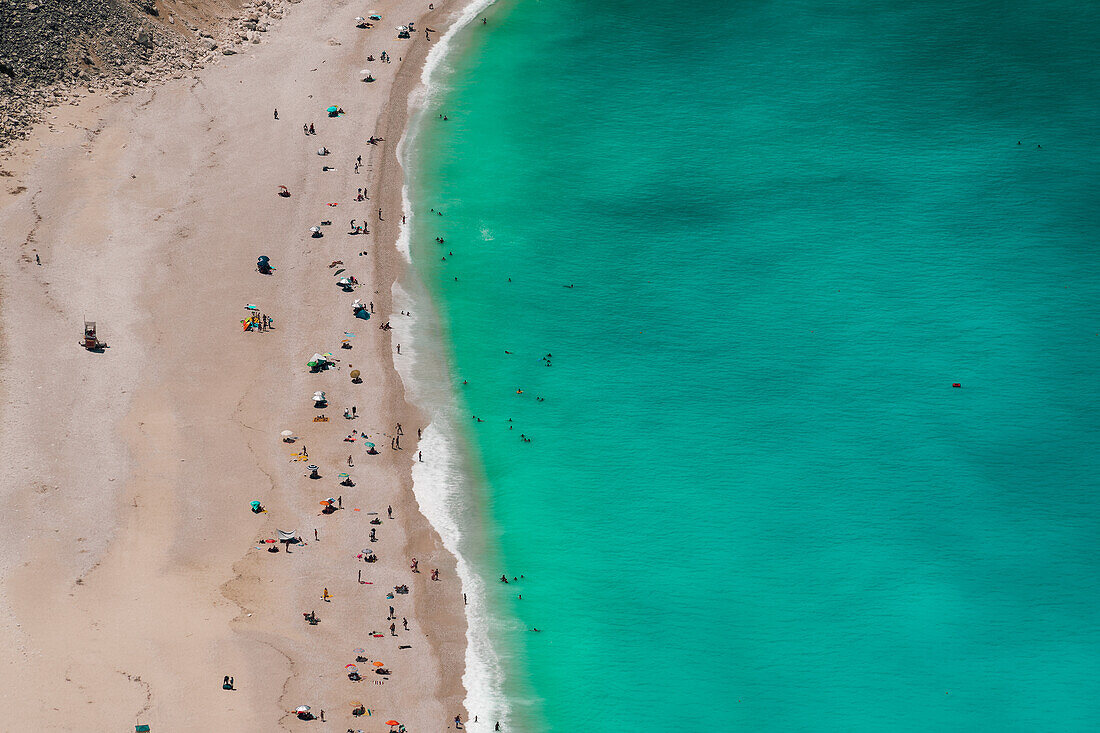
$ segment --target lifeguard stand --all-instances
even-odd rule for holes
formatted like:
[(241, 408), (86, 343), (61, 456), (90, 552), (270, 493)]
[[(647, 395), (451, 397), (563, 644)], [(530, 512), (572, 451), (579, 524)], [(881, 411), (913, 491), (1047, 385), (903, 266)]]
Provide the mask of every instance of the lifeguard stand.
[(81, 344), (84, 348), (90, 351), (103, 349), (108, 345), (104, 342), (98, 340), (96, 322), (84, 320), (84, 337)]

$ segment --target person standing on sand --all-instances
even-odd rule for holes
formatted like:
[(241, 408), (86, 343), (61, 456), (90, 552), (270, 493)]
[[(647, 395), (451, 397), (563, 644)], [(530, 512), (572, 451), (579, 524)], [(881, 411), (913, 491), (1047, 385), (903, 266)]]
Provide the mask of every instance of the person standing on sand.
[(378, 217), (380, 221), (383, 221), (382, 210), (380, 207), (378, 210)]
[(412, 572), (417, 573), (419, 572), (418, 567), (418, 560), (414, 557), (413, 559), (412, 557), (412, 562), (411, 566)]
[(396, 351), (399, 356), (401, 352), (401, 347), (399, 343), (398, 343), (396, 347)]
[(418, 460), (419, 462), (423, 462), (422, 453), (422, 451), (418, 451)]
[(395, 629), (396, 628), (395, 623), (391, 623), (390, 627), (391, 635), (392, 636), (397, 636)]
[(402, 616), (403, 628), (406, 631), (408, 631), (408, 627), (407, 618), (403, 617)]
[(388, 506), (387, 509), (388, 519), (392, 519), (393, 515), (392, 506)]
[(279, 119), (278, 111), (276, 107), (274, 110), (274, 119), (277, 120)]

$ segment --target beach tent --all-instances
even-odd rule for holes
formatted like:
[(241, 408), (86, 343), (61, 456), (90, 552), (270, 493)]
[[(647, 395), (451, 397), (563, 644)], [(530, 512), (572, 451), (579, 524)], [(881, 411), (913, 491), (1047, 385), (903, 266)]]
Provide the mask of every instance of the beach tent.
[(287, 532), (288, 531), (278, 530), (277, 528), (277, 532), (280, 542), (290, 542), (297, 541), (298, 537), (296, 530)]

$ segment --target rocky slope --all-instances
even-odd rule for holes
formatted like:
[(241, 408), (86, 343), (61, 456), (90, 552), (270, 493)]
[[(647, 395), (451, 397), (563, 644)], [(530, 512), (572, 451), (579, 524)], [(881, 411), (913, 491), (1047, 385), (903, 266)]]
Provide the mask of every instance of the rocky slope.
[(117, 95), (209, 62), (219, 54), (233, 54), (245, 43), (259, 43), (262, 37), (283, 14), (282, 4), (299, 0), (258, 0), (242, 5), (239, 0), (0, 0), (0, 147), (25, 136), (51, 105), (74, 101), (88, 91), (105, 91)]

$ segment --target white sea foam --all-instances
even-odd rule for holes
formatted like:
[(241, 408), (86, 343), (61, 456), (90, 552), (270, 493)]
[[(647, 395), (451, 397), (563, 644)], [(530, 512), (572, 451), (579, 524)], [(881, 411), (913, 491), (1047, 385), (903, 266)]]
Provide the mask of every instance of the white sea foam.
[[(421, 510), (439, 534), (446, 549), (457, 557), (457, 571), (467, 603), (465, 608), (467, 623), (466, 669), (462, 680), (466, 693), (465, 706), (471, 716), (477, 715), (480, 722), (466, 721), (469, 731), (492, 730), (493, 722), (510, 720), (510, 707), (504, 693), (504, 673), (501, 657), (491, 642), (489, 628), (501, 623), (490, 607), (483, 578), (471, 561), (478, 551), (480, 534), (475, 537), (480, 519), (470, 502), (473, 493), (463, 461), (456, 419), (458, 412), (443, 359), (441, 335), (430, 317), (418, 325), (432, 307), (420, 282), (416, 281), (406, 284), (419, 295), (415, 297), (396, 281), (392, 287), (393, 303), (399, 314), (390, 317), (394, 343), (401, 343), (401, 355), (395, 362), (409, 398), (429, 414), (430, 424), (424, 429), (419, 446), (427, 460), (413, 464), (413, 490)], [(407, 178), (402, 188), (402, 209), (407, 219), (398, 232), (397, 248), (411, 262), (410, 235), (413, 217), (409, 193), (409, 141), (414, 139), (434, 73), (441, 64), (452, 36), (492, 2), (473, 2), (431, 50), (426, 61), (420, 89), (410, 99), (410, 123), (396, 149)], [(403, 316), (400, 311), (411, 312), (414, 316)]]

